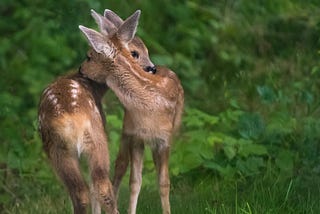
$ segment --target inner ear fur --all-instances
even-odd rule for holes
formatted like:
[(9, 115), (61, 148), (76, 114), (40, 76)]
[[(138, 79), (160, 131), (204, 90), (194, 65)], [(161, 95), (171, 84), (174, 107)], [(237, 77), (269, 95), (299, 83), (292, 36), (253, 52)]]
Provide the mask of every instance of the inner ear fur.
[(110, 46), (104, 36), (100, 33), (94, 30), (81, 25), (79, 25), (79, 28), (83, 33), (86, 37), (88, 41), (90, 46), (98, 53), (105, 54), (103, 55), (109, 56), (112, 51)]
[(117, 32), (117, 35), (120, 40), (126, 44), (130, 42), (134, 37), (136, 32), (139, 20), (140, 14), (141, 13), (140, 10), (137, 10), (136, 12), (132, 14), (129, 18), (127, 18), (124, 22), (119, 28)]

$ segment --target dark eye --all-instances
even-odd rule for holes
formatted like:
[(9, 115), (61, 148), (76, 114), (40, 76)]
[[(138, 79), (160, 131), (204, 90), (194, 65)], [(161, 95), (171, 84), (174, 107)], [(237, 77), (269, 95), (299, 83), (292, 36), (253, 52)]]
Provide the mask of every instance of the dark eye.
[(131, 51), (131, 56), (137, 59), (139, 58), (139, 53), (136, 51)]

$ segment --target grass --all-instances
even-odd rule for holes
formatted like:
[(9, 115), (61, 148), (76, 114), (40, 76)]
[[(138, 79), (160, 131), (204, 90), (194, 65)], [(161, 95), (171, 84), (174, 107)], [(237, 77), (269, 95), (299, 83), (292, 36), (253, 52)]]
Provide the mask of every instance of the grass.
[[(200, 178), (193, 175), (186, 178), (172, 178), (171, 203), (172, 213), (177, 214), (200, 214), (204, 213), (213, 214), (219, 213), (224, 214), (240, 214), (263, 213), (267, 214), (282, 213), (306, 213), (310, 214), (315, 213), (320, 213), (319, 197), (320, 187), (320, 178), (315, 176), (307, 178), (299, 177), (292, 179), (282, 179), (271, 176), (257, 177), (249, 179), (227, 180), (223, 180), (213, 177)], [(71, 213), (71, 204), (64, 189), (56, 179), (46, 180), (39, 184), (31, 177), (22, 179), (14, 178), (9, 185), (1, 189), (0, 205), (2, 210), (0, 213), (13, 214), (41, 213), (42, 214)], [(144, 186), (141, 191), (137, 209), (137, 213), (141, 214), (148, 213), (161, 213), (160, 201), (156, 187), (150, 184)], [(126, 213), (129, 195), (127, 184), (123, 183), (120, 194), (119, 207), (120, 213)]]

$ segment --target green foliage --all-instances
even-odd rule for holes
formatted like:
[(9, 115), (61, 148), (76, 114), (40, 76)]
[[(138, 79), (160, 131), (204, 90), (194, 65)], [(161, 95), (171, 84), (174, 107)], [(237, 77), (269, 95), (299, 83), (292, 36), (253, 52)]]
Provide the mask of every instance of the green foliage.
[[(182, 141), (187, 138), (186, 142), (179, 142), (174, 148), (172, 156), (172, 169), (174, 174), (185, 173), (193, 168), (201, 166), (217, 172), (224, 177), (232, 177), (236, 174), (240, 174), (246, 176), (252, 175), (260, 172), (260, 168), (266, 168), (267, 161), (263, 159), (268, 156), (268, 151), (265, 145), (255, 143), (253, 140), (262, 134), (263, 128), (262, 121), (257, 115), (253, 115), (237, 110), (228, 110), (222, 113), (217, 117), (212, 116), (198, 110), (190, 109), (186, 109), (186, 116), (184, 117), (185, 131), (182, 137)], [(232, 123), (239, 123), (238, 134), (233, 134), (237, 130), (234, 130), (235, 125), (231, 126)], [(218, 130), (213, 132), (212, 130)], [(190, 159), (192, 160), (190, 164)]]
[[(183, 0), (173, 1), (136, 1), (96, 0), (47, 1), (1, 0), (0, 13), (4, 16), (0, 21), (0, 131), (0, 209), (10, 213), (19, 213), (20, 204), (40, 199), (44, 203), (56, 208), (68, 198), (58, 194), (62, 189), (46, 160), (37, 131), (37, 106), (40, 95), (45, 86), (58, 76), (77, 69), (85, 55), (88, 46), (78, 30), (78, 25), (96, 26), (88, 11), (92, 8), (100, 12), (108, 7), (125, 18), (138, 8), (142, 10), (138, 33), (146, 43), (153, 61), (170, 67), (177, 73), (184, 87), (186, 104), (181, 131), (173, 141), (170, 163), (170, 171), (173, 178), (186, 177), (201, 179), (213, 175), (232, 182), (238, 179), (248, 181), (272, 172), (278, 175), (276, 179), (301, 180), (300, 185), (319, 184), (307, 178), (320, 175), (320, 110), (319, 90), (320, 64), (319, 56), (320, 18), (318, 0), (252, 1), (248, 0), (230, 1)], [(234, 198), (225, 194), (219, 199), (207, 200), (199, 206), (208, 213), (232, 213), (235, 209), (239, 213), (275, 213), (282, 211), (288, 213), (297, 208), (290, 198), (295, 190), (290, 188), (281, 191), (288, 200), (274, 200), (279, 192), (271, 193), (256, 182), (252, 192), (264, 192), (259, 201), (249, 200), (243, 192), (237, 209), (222, 203), (226, 197)], [(116, 156), (121, 135), (123, 111), (116, 97), (109, 92), (105, 100), (110, 155), (113, 162)], [(146, 153), (144, 183), (147, 189), (154, 185), (154, 170), (150, 153)], [(301, 196), (297, 196), (294, 201), (305, 205), (305, 212), (317, 214), (317, 209), (304, 204)], [(42, 194), (48, 190), (57, 200), (53, 202)], [(33, 190), (29, 195), (23, 196), (32, 189), (30, 183), (41, 186), (39, 191)], [(263, 209), (258, 202), (272, 202), (272, 207)], [(178, 195), (174, 200), (178, 201), (186, 198)], [(60, 213), (68, 212), (61, 207)], [(287, 203), (293, 204), (286, 210)], [(47, 211), (40, 207), (38, 212)], [(223, 191), (220, 187), (216, 192)]]

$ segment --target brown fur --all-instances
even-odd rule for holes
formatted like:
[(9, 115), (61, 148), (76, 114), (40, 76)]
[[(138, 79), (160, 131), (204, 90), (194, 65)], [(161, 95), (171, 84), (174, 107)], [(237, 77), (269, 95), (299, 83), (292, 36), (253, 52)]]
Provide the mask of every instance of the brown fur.
[(71, 74), (58, 79), (46, 88), (41, 98), (39, 108), (39, 129), (44, 146), (44, 149), (53, 167), (67, 188), (74, 206), (74, 213), (88, 213), (87, 207), (90, 201), (90, 196), (89, 189), (82, 176), (78, 161), (79, 154), (84, 154), (88, 160), (93, 186), (92, 197), (96, 198), (108, 213), (117, 213), (117, 209), (111, 182), (109, 180), (109, 158), (107, 144), (107, 139), (104, 132), (105, 117), (102, 111), (101, 99), (107, 89), (106, 85), (102, 85), (86, 78), (81, 74)]
[[(144, 144), (146, 143), (150, 145), (152, 149), (154, 162), (157, 170), (163, 213), (170, 213), (169, 195), (170, 185), (168, 166), (169, 153), (171, 144), (171, 138), (180, 125), (184, 101), (183, 90), (179, 80), (174, 72), (164, 67), (157, 67), (157, 74), (151, 74), (144, 71), (139, 64), (134, 61), (130, 56), (130, 52), (125, 48), (115, 35), (110, 40), (112, 43), (112, 47), (119, 51), (112, 60), (114, 69), (97, 71), (96, 69), (91, 70), (87, 70), (86, 75), (91, 78), (99, 82), (105, 81), (109, 87), (113, 90), (125, 108), (125, 114), (124, 118), (122, 140), (115, 166), (115, 173), (113, 182), (115, 193), (118, 193), (120, 183), (129, 163), (131, 167), (130, 180), (130, 194), (129, 213), (135, 213), (139, 191), (141, 186), (142, 179), (141, 175), (142, 171)], [(92, 67), (90, 63), (100, 61), (103, 55), (95, 53), (92, 62), (88, 62), (88, 67)]]
[[(117, 214), (117, 204), (114, 195), (112, 185), (109, 179), (109, 156), (107, 144), (107, 138), (104, 131), (105, 121), (105, 117), (102, 109), (101, 100), (107, 89), (105, 78), (111, 73), (120, 66), (113, 58), (106, 58), (103, 54), (99, 54), (92, 49), (87, 52), (87, 59), (82, 64), (78, 73), (64, 76), (59, 78), (47, 87), (44, 91), (40, 100), (39, 111), (39, 131), (43, 142), (44, 148), (52, 165), (56, 172), (67, 188), (73, 203), (74, 213), (87, 213), (90, 200), (93, 213), (97, 214), (101, 213), (100, 206), (108, 213)], [(133, 51), (139, 51), (141, 58), (134, 58), (129, 54), (127, 60), (143, 68), (154, 66), (150, 61), (146, 47), (139, 38), (134, 38), (126, 44)], [(89, 188), (82, 176), (78, 161), (79, 155), (84, 155), (87, 159), (90, 171), (92, 186)], [(130, 35), (132, 22), (124, 25), (129, 28), (123, 31), (124, 34)], [(109, 39), (106, 35), (101, 41), (103, 46), (109, 42)], [(124, 50), (120, 49), (113, 49), (115, 55)]]
[[(88, 59), (82, 63), (79, 73), (60, 78), (53, 83), (44, 91), (40, 101), (39, 112), (39, 129), (45, 150), (53, 167), (67, 188), (73, 203), (74, 213), (86, 213), (89, 202), (91, 197), (94, 214), (100, 213), (99, 202), (107, 213), (117, 213), (117, 206), (113, 192), (118, 193), (120, 183), (129, 163), (131, 167), (130, 180), (130, 198), (129, 213), (135, 213), (137, 202), (142, 180), (143, 153), (145, 144), (151, 145), (155, 165), (157, 170), (163, 213), (170, 213), (169, 193), (170, 187), (168, 164), (172, 135), (180, 125), (184, 99), (183, 90), (177, 77), (172, 71), (163, 67), (157, 67), (157, 74), (148, 73), (155, 71), (148, 55), (148, 51), (141, 40), (134, 37), (140, 12), (136, 12), (124, 22), (115, 16), (117, 20), (116, 28), (112, 23), (93, 11), (93, 15), (102, 30), (106, 27), (105, 34), (111, 31), (112, 35), (104, 35), (86, 27), (79, 26), (80, 30), (84, 33), (93, 49), (88, 52)], [(104, 132), (104, 116), (101, 105), (101, 98), (107, 89), (106, 84), (113, 90), (125, 108), (125, 112), (122, 139), (116, 162), (113, 189), (109, 180), (109, 157), (107, 145), (107, 138)], [(92, 183), (90, 196), (89, 189), (81, 174), (78, 161), (79, 154), (84, 154), (88, 160)], [(140, 57), (134, 57), (131, 51), (139, 51)]]

